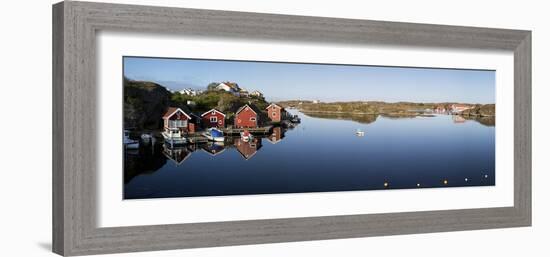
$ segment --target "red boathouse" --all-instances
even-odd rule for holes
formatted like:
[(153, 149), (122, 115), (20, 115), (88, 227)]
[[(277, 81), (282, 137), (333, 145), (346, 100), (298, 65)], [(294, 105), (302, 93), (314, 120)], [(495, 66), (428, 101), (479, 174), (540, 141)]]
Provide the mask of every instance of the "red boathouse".
[(181, 109), (174, 107), (169, 107), (163, 116), (164, 126), (165, 129), (178, 129), (182, 132), (194, 133), (196, 129), (196, 124), (192, 121), (192, 117)]
[(280, 106), (276, 104), (273, 103), (266, 107), (266, 108), (268, 116), (272, 121), (273, 122), (280, 122), (281, 120), (281, 116), (283, 108)]
[(238, 109), (235, 114), (235, 118), (234, 123), (235, 128), (257, 128), (258, 126), (258, 113), (252, 109), (252, 107), (247, 104)]
[(226, 115), (220, 111), (219, 111), (215, 109), (212, 109), (202, 114), (201, 116), (203, 123), (206, 128), (215, 127), (221, 128), (225, 127), (225, 119)]

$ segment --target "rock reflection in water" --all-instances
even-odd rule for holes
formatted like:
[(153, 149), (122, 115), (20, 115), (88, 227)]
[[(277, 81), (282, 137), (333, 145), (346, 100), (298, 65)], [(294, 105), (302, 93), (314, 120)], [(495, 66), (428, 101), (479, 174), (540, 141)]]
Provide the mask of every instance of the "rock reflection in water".
[(346, 120), (350, 120), (355, 121), (361, 123), (368, 124), (372, 123), (376, 121), (378, 115), (374, 114), (368, 114), (346, 113), (330, 113), (312, 112), (303, 113), (305, 114), (305, 115), (316, 118), (331, 119)]

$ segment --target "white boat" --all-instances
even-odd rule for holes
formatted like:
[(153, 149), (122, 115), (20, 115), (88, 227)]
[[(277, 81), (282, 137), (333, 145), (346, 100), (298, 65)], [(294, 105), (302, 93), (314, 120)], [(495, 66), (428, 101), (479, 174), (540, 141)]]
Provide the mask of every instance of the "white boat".
[(253, 139), (253, 135), (247, 130), (244, 130), (244, 131), (240, 133), (241, 138), (244, 142), (248, 142), (252, 140)]
[(152, 141), (152, 135), (147, 133), (145, 133), (141, 135), (141, 139), (143, 143), (148, 144)]
[(184, 144), (188, 141), (187, 140), (182, 134), (180, 130), (176, 128), (168, 128), (163, 132), (161, 133), (164, 138), (165, 142), (171, 146)]
[(129, 134), (130, 133), (128, 130), (124, 130), (124, 133), (123, 144), (126, 150), (127, 149), (138, 149), (139, 147), (139, 141), (137, 140), (130, 139)]
[(356, 135), (361, 137), (362, 136), (366, 135), (365, 134), (365, 132), (359, 129), (356, 130)]
[(216, 128), (210, 128), (205, 132), (203, 133), (203, 137), (204, 135), (208, 140), (218, 142), (224, 142), (225, 139), (222, 131)]

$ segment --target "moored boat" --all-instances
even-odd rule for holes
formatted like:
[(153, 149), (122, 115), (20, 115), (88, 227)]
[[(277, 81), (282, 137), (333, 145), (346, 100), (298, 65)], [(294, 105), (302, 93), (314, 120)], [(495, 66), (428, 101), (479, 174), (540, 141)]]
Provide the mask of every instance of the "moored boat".
[(182, 134), (180, 130), (176, 128), (168, 128), (163, 132), (161, 133), (164, 138), (165, 142), (171, 146), (184, 144), (188, 141), (187, 140)]
[(365, 134), (365, 132), (359, 129), (356, 130), (356, 135), (361, 137), (362, 136), (366, 135)]
[(124, 134), (123, 143), (125, 149), (138, 149), (139, 147), (139, 142), (138, 140), (130, 139), (130, 135), (129, 137), (130, 132), (128, 130), (124, 130)]
[(205, 133), (204, 131), (203, 136), (207, 138), (208, 140), (218, 142), (223, 142), (225, 138), (224, 137), (224, 133), (220, 130), (216, 128), (209, 128)]
[(301, 121), (301, 120), (298, 115), (293, 115), (290, 119), (291, 122), (294, 123), (300, 123)]
[(143, 143), (148, 144), (152, 141), (152, 135), (149, 133), (144, 133), (141, 135), (141, 139)]
[(242, 139), (244, 142), (248, 142), (253, 139), (253, 135), (247, 130), (245, 129), (244, 131), (240, 133), (240, 135)]

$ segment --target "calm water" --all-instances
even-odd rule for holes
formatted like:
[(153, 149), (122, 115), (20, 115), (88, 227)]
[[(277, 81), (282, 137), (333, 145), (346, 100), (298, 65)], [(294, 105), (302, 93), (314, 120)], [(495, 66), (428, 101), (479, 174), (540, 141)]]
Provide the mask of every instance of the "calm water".
[[(438, 115), (434, 117), (392, 118), (361, 115), (347, 117), (336, 115), (305, 114), (290, 110), (302, 118), (302, 123), (292, 129), (275, 128), (272, 135), (246, 143), (237, 138), (222, 145), (208, 144), (171, 149), (160, 145), (125, 153), (124, 194), (125, 199), (259, 194), (392, 189), (469, 186), (491, 186), (495, 184), (495, 133), (494, 120), (468, 120), (448, 115)], [(355, 133), (358, 128), (365, 131), (365, 136), (359, 138)]]

